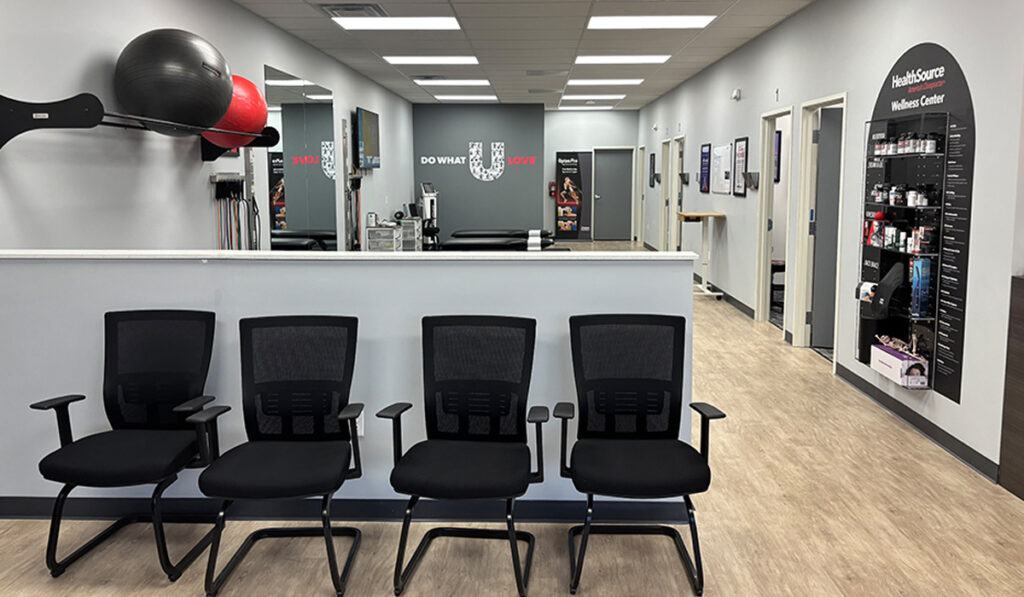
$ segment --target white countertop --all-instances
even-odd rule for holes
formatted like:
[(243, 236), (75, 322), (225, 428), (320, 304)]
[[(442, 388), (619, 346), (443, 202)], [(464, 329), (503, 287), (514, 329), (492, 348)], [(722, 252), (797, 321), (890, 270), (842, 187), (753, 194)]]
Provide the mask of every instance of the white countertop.
[(376, 262), (389, 261), (517, 261), (521, 262), (542, 261), (695, 261), (699, 256), (693, 252), (655, 252), (651, 251), (591, 252), (545, 251), (476, 252), (466, 251), (385, 252), (259, 251), (197, 250), (0, 250), (0, 260), (207, 260), (230, 261), (368, 261)]

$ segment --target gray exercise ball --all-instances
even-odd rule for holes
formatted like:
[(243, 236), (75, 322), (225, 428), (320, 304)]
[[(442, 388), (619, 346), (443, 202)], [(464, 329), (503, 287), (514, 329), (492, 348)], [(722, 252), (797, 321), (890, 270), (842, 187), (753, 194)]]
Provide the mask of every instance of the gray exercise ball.
[[(226, 59), (212, 44), (195, 34), (177, 29), (157, 29), (138, 36), (125, 47), (117, 61), (114, 78), (115, 93), (123, 110), (129, 114), (201, 127), (212, 127), (225, 115), (231, 103), (233, 86), (232, 78)], [(147, 128), (167, 135), (184, 136), (196, 133), (176, 128), (146, 123)]]

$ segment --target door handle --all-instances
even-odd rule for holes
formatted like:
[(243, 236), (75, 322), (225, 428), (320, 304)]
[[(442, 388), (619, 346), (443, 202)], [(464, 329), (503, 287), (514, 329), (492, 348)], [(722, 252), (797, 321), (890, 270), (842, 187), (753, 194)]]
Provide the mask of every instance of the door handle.
[(595, 194), (594, 196), (595, 200), (598, 200), (602, 197), (598, 194)]

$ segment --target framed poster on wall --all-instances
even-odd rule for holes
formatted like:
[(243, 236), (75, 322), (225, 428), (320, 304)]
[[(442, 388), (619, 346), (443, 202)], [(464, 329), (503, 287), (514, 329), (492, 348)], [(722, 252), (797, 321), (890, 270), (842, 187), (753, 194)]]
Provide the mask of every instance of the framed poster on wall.
[(651, 151), (649, 161), (650, 159), (649, 172), (649, 184), (650, 188), (654, 188), (656, 181), (656, 154)]
[(749, 141), (748, 137), (743, 137), (735, 140), (732, 175), (732, 195), (739, 197), (746, 197), (746, 184), (745, 175), (747, 171), (747, 154)]
[(711, 158), (712, 147), (710, 143), (701, 146), (700, 151), (699, 191), (702, 193), (710, 193), (710, 180)]
[(732, 144), (713, 147), (712, 152), (711, 175), (711, 192), (718, 194), (729, 194), (731, 190), (729, 169), (732, 161)]

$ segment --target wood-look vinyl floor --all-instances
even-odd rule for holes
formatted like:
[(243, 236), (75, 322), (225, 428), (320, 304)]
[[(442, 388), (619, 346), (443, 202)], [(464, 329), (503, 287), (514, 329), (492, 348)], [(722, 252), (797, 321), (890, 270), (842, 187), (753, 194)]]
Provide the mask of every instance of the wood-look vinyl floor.
[[(725, 303), (697, 299), (695, 317), (694, 400), (710, 402), (725, 410), (729, 418), (712, 424), (711, 457), (714, 477), (710, 491), (694, 498), (701, 534), (708, 596), (1024, 596), (1024, 502), (984, 478), (831, 374), (829, 364), (813, 352), (784, 345), (776, 327), (754, 323)], [(60, 579), (50, 578), (42, 562), (48, 521), (0, 520), (0, 595), (108, 596), (203, 595), (204, 556), (172, 586), (159, 571), (150, 526), (136, 525), (71, 567)], [(592, 537), (580, 592), (581, 597), (639, 597), (692, 594), (671, 542), (664, 537)], [(498, 541), (442, 539), (434, 543), (405, 594), (409, 596), (512, 597), (515, 593), (507, 545)], [(321, 539), (261, 540), (221, 594), (229, 596), (332, 595)], [(400, 525), (396, 523), (356, 523), (365, 533), (347, 596), (391, 596), (392, 570)], [(566, 524), (520, 524), (538, 536), (530, 596), (568, 595)], [(250, 531), (268, 522), (229, 522), (222, 547), (222, 562)], [(179, 554), (205, 530), (197, 526), (171, 525), (171, 552)], [(61, 539), (72, 546), (104, 523), (71, 520)], [(431, 524), (415, 525), (412, 546)], [(340, 559), (349, 541), (338, 539)]]

